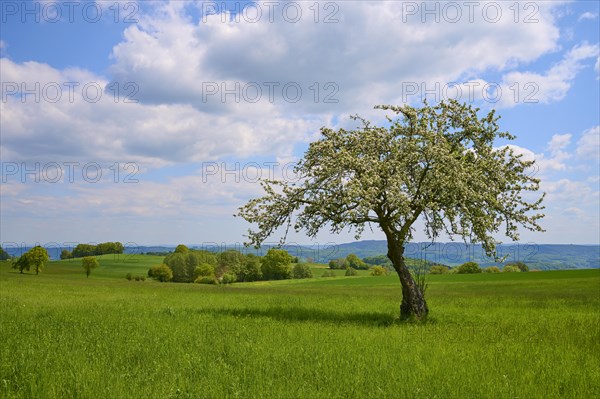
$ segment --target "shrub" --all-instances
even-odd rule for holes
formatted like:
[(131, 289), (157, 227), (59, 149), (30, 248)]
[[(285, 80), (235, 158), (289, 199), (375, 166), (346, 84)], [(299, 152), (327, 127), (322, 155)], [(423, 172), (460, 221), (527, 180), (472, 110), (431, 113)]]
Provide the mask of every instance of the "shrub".
[(194, 282), (194, 283), (203, 284), (211, 284), (215, 285), (219, 284), (218, 280), (217, 280), (216, 276), (212, 275), (210, 276), (199, 276)]
[(141, 277), (140, 276), (136, 276), (134, 277), (135, 281), (141, 281)]
[(194, 279), (196, 279), (199, 277), (201, 277), (215, 275), (215, 270), (214, 266), (211, 265), (206, 263), (204, 263), (195, 268), (194, 273)]
[(322, 275), (321, 277), (335, 277), (336, 275), (334, 271), (332, 270), (326, 270)]
[(460, 274), (470, 274), (481, 273), (482, 271), (478, 264), (475, 262), (467, 262), (460, 265), (457, 269), (457, 273)]
[(329, 268), (332, 269), (346, 269), (347, 267), (347, 263), (345, 258), (340, 258), (338, 259), (330, 260), (328, 264)]
[(246, 282), (257, 281), (262, 279), (262, 275), (260, 258), (253, 254), (246, 254), (241, 265), (233, 270), (236, 276), (236, 280), (240, 282)]
[(146, 276), (142, 275), (141, 274), (140, 279), (141, 281), (145, 281), (146, 280)]
[(235, 282), (236, 281), (236, 277), (235, 274), (229, 273), (224, 273), (221, 279), (221, 283), (224, 284), (230, 284)]
[(494, 266), (491, 266), (484, 269), (482, 270), (486, 273), (500, 273), (500, 269), (498, 267)]
[(516, 266), (522, 272), (527, 272), (529, 271), (529, 267), (524, 263), (520, 261), (517, 261), (517, 262), (506, 264), (505, 267), (508, 266)]
[(389, 274), (387, 273), (389, 273), (387, 269), (381, 266), (373, 266), (371, 269), (370, 275), (373, 276), (384, 276)]
[(286, 250), (271, 248), (263, 258), (261, 268), (264, 279), (269, 280), (274, 280), (289, 279), (292, 275), (291, 264), (292, 258)]
[(133, 277), (131, 273), (127, 273), (125, 277), (128, 281), (130, 281), (134, 278)]
[(312, 278), (313, 276), (312, 270), (310, 268), (307, 264), (298, 263), (293, 267), (292, 274), (294, 279), (299, 279)]
[(521, 272), (521, 271), (518, 266), (514, 265), (507, 265), (503, 267), (503, 272)]
[(445, 266), (439, 265), (435, 265), (431, 267), (429, 273), (432, 274), (446, 274), (449, 272), (449, 268)]
[(346, 269), (345, 276), (356, 276), (358, 274), (356, 270), (356, 269), (349, 267)]
[(355, 269), (362, 269), (367, 270), (369, 266), (355, 254), (349, 254), (345, 259), (347, 267), (349, 267)]
[(167, 282), (173, 280), (173, 273), (171, 269), (165, 264), (161, 264), (152, 267), (148, 273), (149, 276), (161, 282)]
[(82, 258), (82, 267), (84, 268), (86, 275), (88, 278), (91, 273), (93, 269), (97, 268), (99, 265), (98, 260), (94, 257), (86, 257)]

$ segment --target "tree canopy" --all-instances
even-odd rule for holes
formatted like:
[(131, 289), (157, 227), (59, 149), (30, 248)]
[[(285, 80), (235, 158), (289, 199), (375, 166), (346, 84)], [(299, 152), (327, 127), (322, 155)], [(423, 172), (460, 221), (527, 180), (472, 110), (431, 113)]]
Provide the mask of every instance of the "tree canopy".
[(13, 268), (18, 269), (22, 274), (24, 270), (30, 271), (32, 267), (37, 275), (44, 268), (45, 264), (49, 259), (48, 253), (46, 249), (38, 245), (32, 248), (17, 259), (15, 263), (13, 263)]
[(95, 257), (90, 256), (82, 258), (82, 267), (84, 268), (86, 275), (88, 278), (91, 273), (93, 269), (97, 268), (99, 265), (98, 261)]
[(509, 146), (495, 146), (495, 140), (514, 140), (514, 136), (499, 129), (498, 118), (493, 111), (480, 118), (478, 109), (452, 100), (433, 106), (426, 104), (420, 108), (405, 106), (376, 106), (394, 114), (388, 118), (388, 126), (376, 126), (358, 116), (353, 117), (360, 125), (356, 130), (321, 128), (321, 139), (312, 143), (294, 169), (298, 181), (262, 180), (265, 196), (250, 200), (237, 214), (254, 225), (248, 232), (249, 244), (259, 245), (280, 228), (285, 228), (280, 242), (284, 243), (289, 229), (305, 230), (309, 237), (315, 237), (320, 230), (327, 227), (334, 233), (353, 228), (358, 239), (368, 225), (378, 226), (387, 237), (388, 255), (399, 275), (403, 291), (402, 315), (423, 317), (428, 311), (423, 295), (404, 264), (404, 245), (412, 239), (416, 220), (422, 220), (426, 236), (433, 241), (444, 235), (461, 237), (474, 243), (481, 243), (487, 254), (496, 258), (496, 233), (502, 232), (512, 240), (519, 240), (518, 226), (535, 231), (543, 231), (538, 222), (543, 216), (542, 196), (535, 198), (526, 194), (539, 190), (539, 180), (528, 173), (535, 161), (525, 159)]

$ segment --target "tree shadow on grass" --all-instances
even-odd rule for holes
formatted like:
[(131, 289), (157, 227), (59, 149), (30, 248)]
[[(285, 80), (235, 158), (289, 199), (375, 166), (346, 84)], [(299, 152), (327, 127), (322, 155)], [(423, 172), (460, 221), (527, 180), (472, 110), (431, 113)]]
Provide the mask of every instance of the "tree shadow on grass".
[(197, 311), (201, 313), (207, 313), (216, 316), (231, 316), (241, 318), (260, 318), (264, 317), (287, 322), (309, 322), (359, 325), (373, 327), (385, 327), (401, 323), (396, 315), (382, 312), (350, 312), (352, 313), (334, 311), (300, 307), (296, 306), (292, 307), (278, 307), (258, 308), (250, 308), (246, 307), (234, 308), (224, 308), (202, 309)]

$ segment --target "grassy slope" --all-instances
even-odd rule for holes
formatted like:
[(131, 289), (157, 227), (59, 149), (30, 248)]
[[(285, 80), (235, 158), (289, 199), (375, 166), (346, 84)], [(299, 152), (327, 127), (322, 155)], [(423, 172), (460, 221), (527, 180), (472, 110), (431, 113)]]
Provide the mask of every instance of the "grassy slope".
[[(5, 263), (0, 266), (1, 363), (0, 370), (0, 397), (77, 397), (86, 398), (109, 397), (204, 397), (351, 398), (386, 397), (461, 398), (466, 397), (523, 398), (600, 396), (600, 270), (566, 271), (530, 273), (431, 276), (428, 290), (431, 318), (427, 324), (419, 325), (395, 322), (401, 292), (396, 277), (345, 277), (237, 284), (224, 286), (125, 281), (124, 274), (142, 275), (163, 257), (128, 256), (122, 259), (109, 255), (101, 257), (100, 266), (87, 280), (78, 261), (52, 262), (40, 276), (14, 273)], [(316, 276), (320, 276), (318, 265), (313, 265)]]

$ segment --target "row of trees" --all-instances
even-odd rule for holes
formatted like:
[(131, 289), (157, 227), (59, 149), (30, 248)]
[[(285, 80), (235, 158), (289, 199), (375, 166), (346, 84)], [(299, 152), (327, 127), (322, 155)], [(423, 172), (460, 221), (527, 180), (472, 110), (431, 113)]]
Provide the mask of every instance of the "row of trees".
[(349, 254), (344, 258), (340, 258), (329, 261), (328, 265), (330, 269), (346, 269), (351, 268), (357, 270), (367, 270), (370, 268), (370, 264), (365, 263), (365, 261), (360, 259), (357, 255), (353, 254)]
[(122, 254), (124, 250), (123, 244), (119, 242), (106, 242), (104, 243), (100, 243), (96, 245), (90, 244), (79, 244), (74, 248), (72, 252), (65, 249), (62, 250), (60, 256), (61, 259), (81, 258), (85, 257), (102, 255), (107, 254)]
[(240, 282), (248, 282), (262, 280), (278, 280), (294, 278), (312, 278), (312, 272), (308, 265), (299, 263), (292, 267), (292, 262), (295, 260), (286, 250), (271, 248), (263, 258), (252, 254), (243, 254), (235, 250), (229, 250), (217, 254), (202, 250), (192, 250), (184, 245), (178, 245), (174, 252), (164, 258), (163, 264), (155, 266), (149, 269), (148, 276), (160, 281), (208, 283), (209, 284)]
[[(26, 271), (30, 271), (33, 269), (37, 275), (44, 269), (45, 265), (50, 259), (49, 255), (46, 249), (38, 245), (32, 248), (18, 258), (13, 259), (12, 268), (18, 270), (22, 274)], [(99, 266), (98, 260), (94, 257), (90, 256), (88, 257), (83, 257), (82, 262), (82, 266), (88, 278), (93, 270)]]
[(477, 262), (466, 262), (456, 268), (450, 269), (449, 267), (441, 265), (436, 265), (431, 267), (429, 273), (432, 274), (446, 274), (451, 273), (464, 274), (489, 273), (512, 272), (529, 272), (529, 267), (525, 263), (518, 261), (519, 262), (509, 263), (504, 265), (502, 270), (496, 266), (492, 266), (482, 269)]

